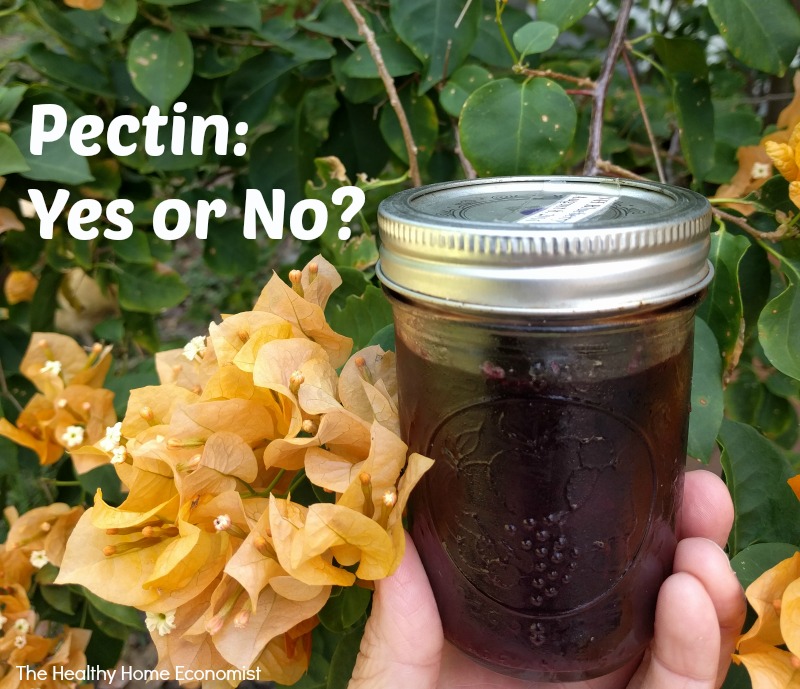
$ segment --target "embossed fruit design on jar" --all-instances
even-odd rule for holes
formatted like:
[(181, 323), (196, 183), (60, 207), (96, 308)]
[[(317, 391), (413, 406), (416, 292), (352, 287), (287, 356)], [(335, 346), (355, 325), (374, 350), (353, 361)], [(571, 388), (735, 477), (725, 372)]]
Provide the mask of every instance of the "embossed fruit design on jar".
[(466, 654), (501, 673), (545, 681), (569, 681), (605, 675), (636, 657), (651, 639), (657, 590), (670, 571), (675, 545), (675, 516), (681, 497), (689, 409), (694, 311), (712, 272), (707, 261), (709, 212), (706, 200), (690, 191), (655, 184), (591, 178), (497, 178), (427, 186), (394, 195), (379, 210), (382, 244), (378, 273), (391, 300), (395, 318), (401, 429), (411, 449), (437, 460), (412, 499), (412, 533), (436, 596), (447, 638)]

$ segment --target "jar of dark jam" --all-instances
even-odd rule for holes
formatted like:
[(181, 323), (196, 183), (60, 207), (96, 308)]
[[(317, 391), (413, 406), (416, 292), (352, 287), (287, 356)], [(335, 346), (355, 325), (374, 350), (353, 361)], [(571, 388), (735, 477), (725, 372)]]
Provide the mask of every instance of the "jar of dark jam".
[(706, 199), (690, 191), (651, 183), (589, 178), (493, 178), (432, 185), (402, 192), (382, 202), (379, 217), (382, 244), (378, 274), (391, 301), (395, 319), (401, 430), (410, 449), (436, 459), (412, 500), (412, 533), (436, 597), (448, 641), (477, 661), (501, 673), (538, 681), (572, 681), (605, 675), (637, 657), (651, 639), (657, 591), (671, 569), (687, 439), (695, 308), (713, 272), (708, 261), (710, 211)]

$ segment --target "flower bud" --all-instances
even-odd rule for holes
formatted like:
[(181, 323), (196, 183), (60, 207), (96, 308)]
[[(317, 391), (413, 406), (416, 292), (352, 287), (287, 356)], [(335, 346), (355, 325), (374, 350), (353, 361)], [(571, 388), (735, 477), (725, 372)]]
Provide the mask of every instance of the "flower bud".
[(372, 518), (374, 511), (374, 507), (372, 493), (372, 488), (371, 475), (366, 472), (361, 472), (359, 475), (359, 481), (361, 485), (364, 499), (363, 511), (366, 517)]
[(305, 381), (304, 375), (298, 370), (293, 372), (290, 376), (289, 381), (289, 388), (293, 395), (297, 395), (300, 387)]

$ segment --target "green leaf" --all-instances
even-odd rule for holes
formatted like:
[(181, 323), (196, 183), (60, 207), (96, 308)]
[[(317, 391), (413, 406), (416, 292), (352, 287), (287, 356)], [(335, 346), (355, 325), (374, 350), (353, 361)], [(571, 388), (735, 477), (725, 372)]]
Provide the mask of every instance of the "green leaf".
[(559, 28), (554, 24), (544, 21), (533, 21), (518, 29), (513, 35), (513, 41), (514, 45), (520, 54), (520, 60), (523, 60), (527, 55), (541, 53), (548, 50), (553, 46), (559, 35)]
[(62, 274), (48, 267), (42, 271), (31, 305), (30, 314), (31, 331), (45, 331), (52, 330), (57, 301), (56, 295), (61, 283)]
[(24, 4), (26, 0), (11, 0), (13, 1), (3, 4), (6, 6), (0, 6), (0, 17), (6, 16), (12, 14), (20, 9)]
[(42, 596), (47, 603), (55, 609), (66, 614), (70, 615), (75, 612), (75, 602), (73, 594), (69, 587), (65, 586), (49, 584), (43, 584), (40, 589)]
[(334, 632), (340, 633), (349, 629), (359, 621), (365, 614), (371, 600), (371, 591), (358, 586), (344, 587), (339, 595), (331, 597), (319, 614), (320, 621), (325, 627)]
[(134, 389), (158, 384), (158, 376), (155, 370), (155, 362), (153, 358), (146, 358), (132, 369), (126, 369), (124, 373), (115, 372), (107, 377), (105, 382), (104, 387), (114, 393), (114, 408), (119, 418), (123, 418), (126, 412), (130, 391)]
[(551, 80), (538, 78), (522, 82), (507, 78), (490, 82), (473, 92), (464, 104), (459, 124), (463, 152), (481, 176), (531, 174), (547, 174), (553, 172), (563, 159), (573, 139), (577, 120), (576, 110), (572, 100), (560, 86)]
[(537, 9), (539, 19), (555, 24), (562, 31), (570, 27), (582, 18), (596, 5), (598, 0), (540, 0)]
[(299, 64), (296, 60), (272, 51), (266, 51), (261, 54), (244, 62), (238, 70), (230, 76), (225, 85), (223, 96), (227, 116), (230, 122), (246, 122), (252, 127), (260, 122), (268, 111), (278, 86), (278, 79), (286, 74)]
[(706, 79), (709, 72), (706, 60), (706, 43), (692, 38), (673, 38), (669, 39), (657, 35), (654, 39), (654, 46), (656, 53), (664, 68), (672, 75), (683, 73)]
[[(496, 21), (495, 0), (483, 0), (481, 14), (478, 27), (478, 35), (471, 49), (470, 55), (488, 66), (510, 68), (514, 62), (503, 40)], [(502, 14), (502, 23), (507, 35), (512, 35), (520, 28), (530, 21), (530, 17), (524, 12), (510, 5), (506, 5)]]
[(440, 104), (447, 113), (454, 117), (459, 117), (464, 104), (471, 93), (493, 79), (493, 74), (481, 66), (471, 64), (461, 67), (455, 71), (442, 90), (439, 97)]
[(188, 30), (206, 29), (210, 27), (245, 27), (257, 31), (261, 25), (261, 17), (259, 4), (253, 0), (246, 1), (228, 0), (201, 0), (171, 12), (171, 16), (174, 22), (179, 23), (180, 28)]
[(718, 344), (713, 333), (703, 319), (697, 318), (695, 322), (695, 334), (691, 405), (688, 438), (688, 454), (707, 463), (714, 449), (716, 437), (722, 422), (723, 414), (723, 406), (722, 367)]
[(712, 18), (733, 55), (750, 67), (776, 75), (783, 75), (795, 56), (800, 39), (800, 18), (796, 10), (788, 0), (708, 0), (708, 8)]
[(735, 363), (736, 349), (742, 345), (740, 338), (744, 336), (740, 329), (743, 325), (743, 305), (740, 288), (739, 273), (739, 265), (751, 245), (746, 236), (730, 234), (725, 228), (711, 234), (710, 259), (714, 266), (714, 276), (706, 297), (697, 314), (709, 325), (717, 340), (725, 365), (725, 370), (731, 370)]
[(216, 274), (233, 277), (255, 273), (258, 269), (259, 258), (253, 241), (243, 237), (241, 220), (211, 223), (208, 232), (208, 236), (204, 243), (203, 250), (204, 261)]
[(719, 435), (722, 452), (721, 459), (726, 481), (732, 496), (735, 510), (734, 524), (728, 542), (730, 552), (734, 555), (755, 543), (776, 542), (787, 542), (800, 545), (800, 504), (787, 482), (795, 473), (782, 451), (750, 426), (725, 419)]
[(339, 158), (347, 170), (363, 172), (370, 176), (376, 176), (382, 171), (390, 157), (390, 151), (380, 132), (379, 125), (375, 120), (373, 107), (369, 105), (356, 105), (345, 100), (342, 105), (333, 115), (329, 124), (329, 139), (321, 152), (325, 155), (334, 155)]
[(97, 467), (85, 473), (79, 475), (78, 479), (85, 493), (91, 496), (95, 495), (98, 488), (102, 489), (104, 500), (111, 504), (118, 505), (123, 501), (126, 495), (121, 490), (120, 481), (113, 466), (106, 464)]
[(393, 323), (379, 330), (368, 343), (367, 346), (378, 345), (385, 351), (395, 351), (396, 346), (395, 327)]
[[(795, 445), (798, 435), (798, 420), (797, 413), (789, 399), (774, 393), (762, 378), (764, 376), (749, 364), (740, 364), (735, 378), (725, 389), (725, 407), (728, 418), (753, 426), (763, 435), (785, 448), (790, 449)], [(793, 380), (787, 377), (787, 381)]]
[[(414, 55), (404, 44), (391, 34), (385, 34), (375, 38), (380, 49), (385, 65), (390, 76), (395, 77), (411, 74), (420, 71), (420, 63)], [(379, 78), (378, 70), (366, 44), (362, 44), (345, 60), (342, 66), (343, 73), (350, 78)]]
[[(92, 614), (84, 627), (93, 631), (85, 652), (87, 660), (87, 665), (103, 668), (111, 668), (115, 667), (118, 661), (125, 643), (127, 639), (115, 638), (105, 634), (101, 628), (95, 623)], [(90, 614), (92, 609), (89, 605)]]
[(133, 37), (128, 48), (127, 61), (128, 71), (136, 90), (162, 111), (167, 111), (188, 85), (193, 74), (193, 50), (191, 40), (184, 31), (168, 31), (158, 28), (148, 28), (140, 31)]
[(30, 153), (31, 125), (25, 125), (14, 130), (12, 138), (24, 157), (29, 169), (20, 173), (24, 178), (42, 181), (49, 181), (71, 185), (82, 184), (93, 180), (87, 160), (74, 152), (70, 146), (69, 139), (64, 137), (57, 140), (43, 145), (42, 154), (37, 156)]
[(477, 35), (481, 12), (481, 6), (477, 0), (465, 4), (464, 0), (391, 0), (391, 22), (398, 35), (423, 63), (424, 70), (418, 92), (423, 93), (452, 73), (466, 58)]
[(178, 304), (187, 296), (188, 290), (178, 273), (167, 269), (139, 264), (121, 264), (117, 265), (120, 270), (118, 277), (120, 306), (128, 311), (154, 314)]
[(745, 196), (745, 200), (751, 202), (757, 209), (767, 213), (772, 214), (777, 210), (787, 213), (794, 213), (796, 209), (789, 197), (789, 182), (782, 175), (775, 175), (764, 183), (761, 187), (757, 189)]
[(798, 551), (800, 547), (787, 543), (759, 543), (746, 548), (731, 559), (731, 565), (738, 577), (741, 585), (745, 589), (757, 579), (762, 574), (784, 560), (791, 557)]
[(682, 72), (675, 75), (673, 81), (673, 97), (677, 115), (682, 149), (690, 169), (695, 178), (702, 180), (705, 174), (713, 168), (715, 157), (714, 119), (714, 110), (709, 82), (704, 78)]
[(35, 69), (54, 81), (59, 82), (86, 92), (104, 96), (112, 96), (111, 86), (106, 75), (91, 63), (78, 61), (68, 55), (52, 53), (44, 45), (40, 44), (33, 47), (28, 54), (28, 60)]
[(349, 683), (359, 650), (365, 627), (361, 626), (341, 638), (331, 659), (326, 689), (346, 689)]
[(358, 297), (362, 295), (370, 283), (368, 278), (365, 273), (360, 270), (351, 267), (337, 266), (337, 271), (342, 279), (342, 284), (332, 294), (329, 299), (326, 310), (330, 310), (335, 307), (340, 309), (344, 308), (347, 297), (352, 296)]
[(5, 175), (18, 172), (23, 172), (31, 170), (28, 163), (15, 142), (6, 134), (0, 131), (0, 175)]
[(392, 322), (392, 312), (391, 307), (380, 289), (369, 285), (361, 297), (349, 296), (345, 301), (343, 309), (335, 308), (329, 310), (328, 321), (333, 330), (339, 333), (352, 338), (354, 342), (354, 352), (364, 348), (376, 332)]
[(277, 17), (269, 20), (262, 25), (258, 32), (259, 36), (274, 44), (279, 48), (290, 53), (295, 60), (299, 63), (321, 60), (328, 60), (336, 54), (336, 50), (329, 40), (322, 37), (309, 35), (302, 32), (297, 32), (294, 22), (284, 17)]
[[(27, 90), (27, 86), (19, 85), (13, 86), (4, 86), (0, 87), (0, 121), (7, 121), (11, 119)], [(0, 155), (0, 160), (2, 160), (2, 155)]]
[(128, 628), (128, 633), (131, 630), (144, 630), (144, 626), (139, 612), (133, 608), (109, 602), (103, 599), (84, 587), (83, 593), (89, 603), (106, 617)]
[(303, 199), (303, 190), (306, 182), (313, 174), (313, 143), (307, 133), (307, 126), (302, 117), (297, 117), (293, 125), (281, 127), (258, 138), (250, 147), (250, 163), (249, 178), (251, 187), (261, 192), (268, 207), (271, 207), (272, 189), (283, 189), (286, 193), (286, 215), (287, 223), (292, 206)]
[(128, 239), (110, 242), (110, 246), (118, 257), (129, 263), (139, 263), (151, 265), (153, 260), (149, 246), (146, 233), (136, 229)]
[(761, 313), (758, 323), (759, 339), (765, 354), (773, 366), (783, 373), (800, 381), (800, 349), (798, 337), (800, 330), (800, 261), (792, 260), (776, 254), (781, 261), (785, 276), (789, 283), (785, 290), (767, 304)]
[(326, 252), (333, 260), (334, 265), (351, 267), (362, 271), (374, 266), (378, 259), (378, 251), (374, 236), (360, 235), (343, 242), (336, 237), (332, 241), (326, 238), (333, 236), (329, 233), (321, 238), (324, 242)]
[[(431, 99), (424, 95), (415, 95), (409, 90), (405, 90), (400, 97), (417, 149), (418, 160), (420, 167), (424, 166), (430, 158), (434, 150), (438, 134), (438, 119), (435, 107)], [(380, 121), (380, 130), (384, 139), (393, 153), (405, 163), (408, 163), (408, 156), (399, 121), (392, 107), (387, 103), (382, 109)]]
[(137, 16), (137, 5), (136, 0), (105, 0), (101, 9), (105, 17), (114, 22), (125, 25), (131, 24)]
[[(359, 34), (358, 28), (346, 7), (338, 0), (334, 0), (320, 6), (321, 11), (311, 19), (311, 15), (297, 21), (298, 25), (310, 31), (330, 37), (360, 42), (365, 39)], [(360, 12), (364, 18), (368, 26), (374, 30), (374, 19), (372, 14), (359, 8)]]

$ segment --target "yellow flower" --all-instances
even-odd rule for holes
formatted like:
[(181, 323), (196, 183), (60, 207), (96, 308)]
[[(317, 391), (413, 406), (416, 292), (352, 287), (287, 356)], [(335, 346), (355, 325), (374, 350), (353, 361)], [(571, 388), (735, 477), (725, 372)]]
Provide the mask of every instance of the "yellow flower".
[[(758, 616), (751, 629), (741, 635), (737, 642), (737, 652), (733, 657), (734, 662), (742, 664), (747, 668), (754, 689), (771, 689), (775, 687), (790, 689), (800, 689), (800, 553), (796, 553), (793, 557), (786, 559), (764, 573), (746, 589), (747, 600)], [(779, 646), (786, 646), (787, 650), (782, 650)]]
[(38, 279), (31, 273), (27, 271), (11, 271), (6, 278), (4, 285), (4, 291), (6, 299), (9, 305), (19, 304), (18, 303), (31, 301), (38, 285)]

